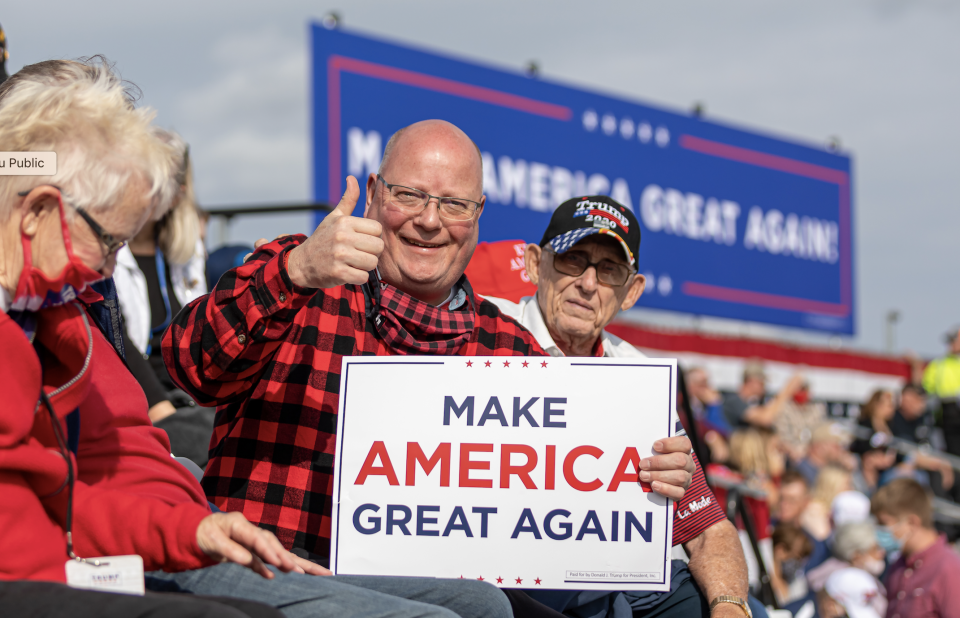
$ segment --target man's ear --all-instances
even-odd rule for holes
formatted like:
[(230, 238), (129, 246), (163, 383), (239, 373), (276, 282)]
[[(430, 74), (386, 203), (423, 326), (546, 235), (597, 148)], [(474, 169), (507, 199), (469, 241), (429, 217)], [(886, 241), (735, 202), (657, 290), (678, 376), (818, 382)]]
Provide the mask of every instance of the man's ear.
[(377, 174), (372, 172), (368, 175), (368, 179), (366, 185), (366, 191), (365, 208), (363, 217), (367, 218), (378, 183)]
[(539, 286), (541, 259), (542, 261), (542, 251), (541, 247), (533, 243), (531, 243), (526, 246), (524, 254), (524, 265), (529, 279), (534, 285)]
[(482, 212), (483, 212), (486, 200), (486, 195), (481, 195), (480, 205), (477, 211), (476, 217), (477, 221), (482, 214)]
[(32, 238), (36, 235), (39, 229), (40, 221), (46, 210), (54, 213), (59, 206), (56, 189), (44, 186), (29, 192), (20, 208), (21, 214), (21, 221), (20, 226), (22, 234)]
[(626, 296), (621, 304), (621, 310), (626, 311), (634, 306), (641, 296), (645, 288), (645, 276), (641, 274), (636, 274), (628, 284), (629, 288)]

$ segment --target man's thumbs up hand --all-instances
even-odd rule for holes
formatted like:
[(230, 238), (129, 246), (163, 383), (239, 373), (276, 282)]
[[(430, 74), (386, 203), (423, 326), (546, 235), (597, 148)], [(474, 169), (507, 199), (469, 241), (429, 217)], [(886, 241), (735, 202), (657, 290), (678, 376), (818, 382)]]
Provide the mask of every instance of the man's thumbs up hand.
[(381, 238), (382, 226), (376, 221), (352, 216), (359, 194), (358, 181), (352, 176), (348, 176), (346, 191), (335, 209), (327, 215), (309, 238), (290, 252), (287, 267), (291, 280), (298, 286), (312, 288), (329, 288), (344, 284), (362, 284), (368, 280), (368, 272), (377, 267), (378, 259), (384, 248), (384, 244)]

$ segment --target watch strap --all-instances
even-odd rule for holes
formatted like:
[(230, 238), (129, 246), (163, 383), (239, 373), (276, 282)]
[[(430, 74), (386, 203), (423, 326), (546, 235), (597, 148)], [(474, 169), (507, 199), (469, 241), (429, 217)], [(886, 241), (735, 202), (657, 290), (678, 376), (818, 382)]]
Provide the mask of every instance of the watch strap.
[(740, 597), (729, 595), (721, 595), (714, 598), (710, 605), (710, 612), (720, 603), (728, 603), (736, 605), (740, 607), (748, 618), (753, 618), (752, 613), (746, 601)]

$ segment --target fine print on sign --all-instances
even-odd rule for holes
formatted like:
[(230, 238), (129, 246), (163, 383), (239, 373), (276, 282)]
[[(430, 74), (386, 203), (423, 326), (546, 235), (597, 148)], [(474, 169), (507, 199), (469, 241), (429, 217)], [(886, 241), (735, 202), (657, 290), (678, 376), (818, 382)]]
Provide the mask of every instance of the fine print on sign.
[(638, 481), (639, 459), (652, 455), (654, 441), (675, 434), (676, 370), (675, 359), (625, 359), (502, 357), (345, 357), (343, 361), (334, 486), (331, 567), (337, 575), (413, 576), (480, 579), (503, 587), (524, 588), (664, 591), (670, 588), (673, 504)]

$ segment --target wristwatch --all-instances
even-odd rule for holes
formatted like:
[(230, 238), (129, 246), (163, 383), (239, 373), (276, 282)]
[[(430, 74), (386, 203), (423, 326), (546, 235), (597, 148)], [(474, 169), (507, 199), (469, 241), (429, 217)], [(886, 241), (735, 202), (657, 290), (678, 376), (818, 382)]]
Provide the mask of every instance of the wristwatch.
[(712, 612), (717, 605), (721, 603), (730, 603), (740, 607), (748, 618), (753, 618), (752, 613), (746, 601), (739, 597), (728, 595), (721, 595), (714, 598), (710, 605), (709, 609)]

